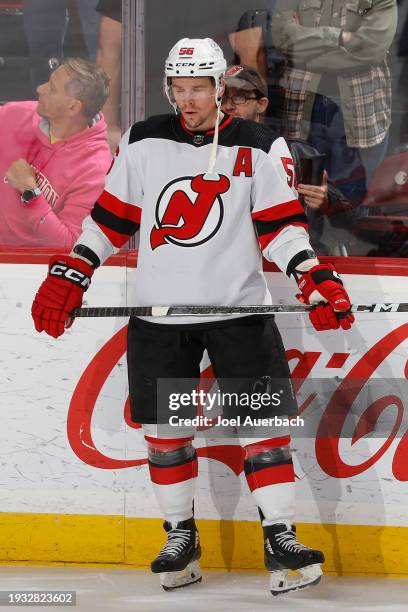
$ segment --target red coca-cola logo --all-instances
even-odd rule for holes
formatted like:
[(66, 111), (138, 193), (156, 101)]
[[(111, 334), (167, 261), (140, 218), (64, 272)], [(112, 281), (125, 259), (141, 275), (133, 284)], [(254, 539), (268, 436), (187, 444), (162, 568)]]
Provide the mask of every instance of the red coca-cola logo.
[[(339, 442), (344, 424), (351, 407), (367, 381), (377, 369), (408, 337), (408, 322), (389, 333), (366, 352), (350, 370), (332, 395), (322, 415), (316, 437), (315, 445), (316, 457), (321, 469), (334, 478), (346, 478), (360, 474), (374, 465), (387, 451), (396, 438), (401, 425), (404, 408), (400, 397), (391, 394), (378, 399), (369, 406), (361, 416), (355, 428), (351, 443), (355, 443), (372, 430), (385, 409), (391, 406), (396, 406), (396, 419), (391, 431), (381, 447), (370, 457), (358, 464), (349, 465), (341, 458)], [(91, 466), (104, 469), (119, 469), (147, 464), (147, 459), (114, 459), (103, 454), (96, 446), (92, 437), (92, 418), (96, 402), (103, 386), (114, 368), (126, 351), (126, 339), (127, 325), (120, 330), (104, 345), (87, 366), (74, 391), (68, 412), (67, 429), (69, 443), (79, 459)], [(303, 382), (311, 373), (323, 353), (316, 351), (301, 351), (297, 349), (286, 350), (289, 363), (296, 361), (291, 373), (295, 381), (295, 390), (299, 391)], [(197, 448), (197, 456), (210, 458), (223, 462), (238, 476), (242, 470), (242, 451), (240, 445), (219, 445)], [(404, 433), (396, 449), (392, 464), (392, 473), (398, 481), (408, 481), (408, 432)], [(342, 367), (349, 357), (349, 353), (334, 353), (324, 367), (331, 368)], [(123, 408), (123, 415), (127, 426), (137, 429), (141, 426), (131, 421), (128, 399)], [(312, 393), (300, 406), (300, 412), (304, 412), (315, 398)], [(203, 383), (213, 375), (208, 368), (202, 375)], [(408, 360), (403, 374), (408, 378)]]
[[(118, 469), (139, 466), (147, 463), (147, 457), (142, 459), (114, 459), (103, 454), (96, 446), (92, 437), (92, 418), (96, 402), (102, 388), (116, 364), (124, 354), (126, 350), (127, 325), (114, 335), (99, 351), (87, 366), (74, 391), (69, 408), (67, 422), (67, 429), (68, 439), (72, 449), (79, 459), (91, 466), (104, 469)], [(240, 446), (222, 445), (198, 448), (197, 455), (221, 461), (239, 476), (242, 469), (242, 450)], [(131, 421), (129, 401), (127, 399), (123, 409), (125, 422), (130, 427), (138, 429), (142, 426)], [(210, 372), (204, 372), (204, 377), (208, 376)]]

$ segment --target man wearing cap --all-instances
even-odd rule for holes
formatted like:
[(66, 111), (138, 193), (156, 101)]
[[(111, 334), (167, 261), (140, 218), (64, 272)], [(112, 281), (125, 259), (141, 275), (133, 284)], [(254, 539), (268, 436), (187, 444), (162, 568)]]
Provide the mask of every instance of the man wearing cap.
[(225, 80), (226, 86), (226, 92), (223, 99), (223, 110), (229, 114), (234, 116), (259, 122), (263, 122), (264, 114), (269, 104), (268, 95), (268, 89), (266, 83), (260, 76), (257, 71), (249, 67), (245, 66), (234, 65), (227, 68)]

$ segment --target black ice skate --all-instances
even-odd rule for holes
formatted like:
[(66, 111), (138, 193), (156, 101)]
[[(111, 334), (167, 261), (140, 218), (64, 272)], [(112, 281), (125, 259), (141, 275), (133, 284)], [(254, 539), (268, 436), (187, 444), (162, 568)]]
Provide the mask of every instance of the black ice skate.
[[(270, 572), (270, 589), (272, 594), (276, 595), (318, 584), (322, 575), (321, 565), (324, 561), (324, 554), (320, 551), (311, 549), (296, 541), (296, 527), (292, 525), (290, 530), (285, 524), (275, 524), (263, 527), (264, 535), (265, 565)], [(288, 576), (290, 570), (298, 571), (298, 575)]]
[(199, 537), (194, 518), (172, 524), (166, 521), (163, 526), (167, 534), (167, 542), (157, 557), (151, 564), (151, 569), (153, 573), (160, 573), (160, 579), (162, 587), (166, 590), (171, 590), (193, 584), (201, 581), (202, 577), (198, 560), (201, 556), (201, 548), (199, 542)]

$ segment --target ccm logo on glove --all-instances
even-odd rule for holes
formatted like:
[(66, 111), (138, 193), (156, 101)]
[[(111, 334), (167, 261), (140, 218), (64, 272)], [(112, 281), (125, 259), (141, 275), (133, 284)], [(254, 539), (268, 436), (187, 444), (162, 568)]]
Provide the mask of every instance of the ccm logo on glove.
[(81, 306), (84, 292), (88, 289), (94, 270), (90, 265), (81, 259), (68, 256), (55, 256), (50, 259), (48, 275), (40, 287), (34, 299), (32, 307), (32, 315), (37, 332), (43, 331), (56, 338), (62, 335), (66, 329), (72, 325), (73, 321), (71, 314), (73, 310)]
[(351, 306), (351, 301), (343, 285), (341, 278), (332, 265), (328, 264), (318, 264), (302, 275), (297, 281), (301, 294), (297, 296), (300, 302), (317, 306), (309, 313), (310, 319), (316, 330), (321, 331), (340, 328), (349, 330), (354, 320), (354, 315), (350, 312)]
[(89, 287), (91, 282), (90, 278), (78, 270), (69, 267), (62, 263), (58, 262), (53, 264), (48, 273), (52, 276), (61, 277), (66, 279), (80, 286), (86, 291)]

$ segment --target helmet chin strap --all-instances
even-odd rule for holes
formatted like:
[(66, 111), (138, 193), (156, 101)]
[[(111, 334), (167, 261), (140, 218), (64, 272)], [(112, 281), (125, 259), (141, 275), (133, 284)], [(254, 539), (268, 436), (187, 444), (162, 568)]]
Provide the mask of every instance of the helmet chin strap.
[(218, 143), (219, 129), (221, 106), (222, 99), (220, 95), (220, 90), (217, 86), (215, 97), (217, 109), (216, 119), (215, 124), (214, 130), (214, 134), (209, 161), (208, 169), (206, 174), (204, 176), (204, 180), (211, 180), (215, 181), (219, 180), (219, 175), (216, 173), (214, 171), (216, 160)]

